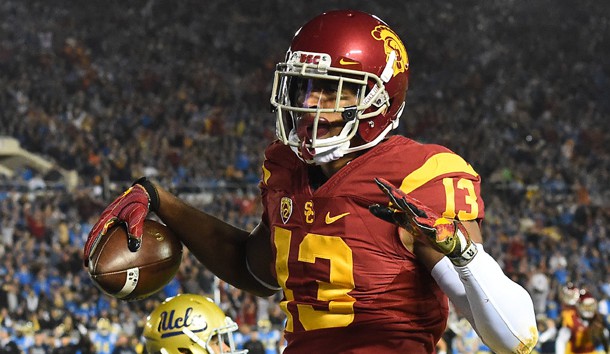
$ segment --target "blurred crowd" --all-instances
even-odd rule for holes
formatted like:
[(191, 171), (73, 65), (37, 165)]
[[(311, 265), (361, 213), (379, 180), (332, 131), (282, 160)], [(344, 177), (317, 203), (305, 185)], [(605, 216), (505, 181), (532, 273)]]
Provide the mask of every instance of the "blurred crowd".
[[(483, 222), (486, 249), (497, 258), (505, 271), (532, 293), (538, 315), (559, 324), (559, 288), (572, 281), (601, 300), (610, 296), (610, 187), (610, 3), (584, 0), (576, 7), (567, 0), (516, 1), (406, 2), (384, 7), (381, 2), (312, 0), (306, 3), (282, 1), (177, 1), (161, 0), (69, 2), (58, 0), (0, 1), (0, 134), (17, 138), (23, 147), (66, 169), (77, 170), (81, 183), (76, 190), (68, 191), (55, 174), (41, 175), (27, 168), (12, 178), (0, 177), (0, 349), (12, 340), (23, 353), (51, 353), (69, 345), (94, 346), (97, 353), (111, 353), (113, 347), (142, 352), (140, 333), (147, 314), (162, 299), (180, 292), (209, 294), (242, 326), (243, 341), (260, 336), (276, 343), (283, 321), (278, 297), (256, 298), (218, 280), (187, 253), (176, 278), (163, 291), (144, 301), (120, 302), (101, 293), (91, 283), (80, 259), (83, 242), (102, 208), (135, 178), (148, 174), (198, 207), (244, 228), (252, 228), (260, 215), (257, 186), (264, 147), (274, 138), (274, 115), (269, 112), (269, 96), (274, 64), (282, 59), (296, 27), (325, 9), (353, 7), (379, 15), (403, 38), (411, 59), (410, 89), (399, 133), (422, 141), (443, 144), (464, 156), (482, 176), (487, 218)], [(274, 343), (267, 353), (281, 352)], [(460, 328), (458, 318), (451, 328)]]

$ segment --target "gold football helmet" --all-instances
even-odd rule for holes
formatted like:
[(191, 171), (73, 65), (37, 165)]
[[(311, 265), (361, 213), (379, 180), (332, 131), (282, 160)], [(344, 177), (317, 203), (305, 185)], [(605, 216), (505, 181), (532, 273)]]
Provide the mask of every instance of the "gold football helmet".
[(193, 294), (180, 294), (174, 297), (170, 297), (160, 304), (147, 318), (143, 334), (146, 342), (146, 348), (149, 354), (213, 354), (224, 353), (245, 354), (248, 350), (236, 350), (233, 338), (233, 334), (238, 328), (237, 324), (229, 317), (209, 298)]

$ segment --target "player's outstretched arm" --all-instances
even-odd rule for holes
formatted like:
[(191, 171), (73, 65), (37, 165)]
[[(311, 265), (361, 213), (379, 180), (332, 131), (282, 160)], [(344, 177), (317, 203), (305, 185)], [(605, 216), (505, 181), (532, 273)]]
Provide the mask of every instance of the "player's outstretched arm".
[(387, 206), (372, 205), (369, 211), (382, 219), (396, 224), (444, 255), (435, 265), (431, 266), (433, 276), (444, 291), (460, 312), (464, 313), (482, 339), (496, 353), (531, 353), (537, 341), (538, 334), (533, 304), (531, 298), (525, 289), (507, 277), (493, 258), (487, 254), (480, 243), (475, 243), (470, 235), (476, 234), (475, 241), (481, 242), (479, 226), (476, 222), (463, 222), (444, 218), (417, 200), (404, 193), (385, 180), (376, 179), (378, 186), (388, 197), (391, 203)]
[[(261, 226), (257, 227), (252, 233), (229, 224), (215, 217), (196, 209), (157, 185), (156, 188), (160, 199), (159, 208), (156, 213), (178, 236), (183, 243), (198, 260), (215, 275), (234, 286), (259, 296), (269, 296), (278, 291), (265, 286), (250, 273), (246, 260), (248, 252), (258, 252), (258, 258), (270, 262), (271, 254), (268, 229)], [(267, 283), (273, 282), (268, 274), (260, 274), (259, 278), (267, 279)]]

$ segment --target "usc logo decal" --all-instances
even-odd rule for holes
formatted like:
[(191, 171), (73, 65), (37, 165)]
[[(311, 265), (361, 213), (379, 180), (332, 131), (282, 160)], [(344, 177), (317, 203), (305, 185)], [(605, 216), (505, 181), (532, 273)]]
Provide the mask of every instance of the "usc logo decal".
[(321, 55), (318, 55), (301, 53), (300, 57), (300, 61), (301, 63), (316, 64), (316, 65), (319, 64), (321, 57)]
[(372, 37), (377, 40), (384, 42), (384, 50), (386, 54), (386, 61), (391, 52), (395, 52), (397, 57), (393, 65), (393, 76), (406, 71), (409, 65), (407, 53), (403, 43), (402, 43), (398, 37), (391, 29), (384, 25), (377, 25), (371, 32)]
[(313, 223), (315, 214), (313, 207), (313, 201), (309, 201), (305, 203), (304, 209), (304, 214), (306, 223), (310, 224)]

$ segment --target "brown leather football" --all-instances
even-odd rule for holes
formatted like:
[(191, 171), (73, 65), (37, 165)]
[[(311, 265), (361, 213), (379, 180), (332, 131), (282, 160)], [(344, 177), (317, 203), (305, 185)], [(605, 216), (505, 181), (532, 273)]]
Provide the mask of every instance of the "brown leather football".
[(139, 251), (131, 252), (128, 247), (126, 228), (123, 224), (113, 226), (94, 249), (90, 257), (89, 268), (89, 273), (95, 285), (108, 295), (124, 300), (137, 300), (145, 298), (159, 291), (176, 275), (182, 259), (182, 245), (179, 240), (167, 226), (153, 220), (147, 219), (144, 223), (142, 242)]

